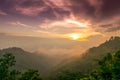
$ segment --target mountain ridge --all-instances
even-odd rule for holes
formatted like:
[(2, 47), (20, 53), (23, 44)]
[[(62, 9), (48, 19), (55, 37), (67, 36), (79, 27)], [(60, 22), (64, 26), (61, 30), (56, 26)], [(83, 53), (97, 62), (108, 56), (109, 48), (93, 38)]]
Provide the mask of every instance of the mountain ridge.
[(76, 59), (66, 59), (64, 60), (60, 63), (55, 66), (52, 62), (56, 60), (53, 60), (53, 59), (40, 54), (34, 53), (29, 52), (24, 50), (24, 49), (16, 47), (12, 47), (4, 49), (0, 49), (0, 56), (6, 53), (11, 53), (15, 56), (16, 60), (16, 67), (14, 68), (17, 68), (21, 70), (30, 69), (30, 68), (34, 69), (38, 69), (40, 73), (44, 76), (48, 75), (47, 78), (52, 72), (52, 75), (54, 75), (61, 71), (66, 70), (78, 71), (82, 72), (87, 73), (94, 68), (97, 68), (97, 62), (93, 60), (96, 59), (100, 59), (102, 58), (109, 53), (113, 52), (120, 49), (120, 37), (111, 37), (110, 39), (96, 47), (93, 47), (86, 51), (87, 52), (78, 58)]
[(43, 73), (46, 73), (49, 69), (50, 71), (51, 66), (52, 67), (54, 66), (50, 63), (51, 61), (52, 60), (47, 57), (40, 54), (34, 53), (29, 52), (22, 49), (23, 48), (13, 47), (9, 47), (11, 48), (1, 49), (0, 52), (0, 56), (1, 56), (7, 53), (10, 53), (14, 55), (16, 60), (16, 64), (15, 68), (20, 70), (24, 70), (23, 71), (27, 69), (35, 69), (39, 70), (40, 74), (43, 75), (45, 74)]
[[(56, 69), (57, 70), (55, 70), (51, 73), (56, 73), (54, 76), (58, 74), (57, 73), (57, 72), (66, 71), (64, 70), (73, 71), (79, 72), (77, 71), (84, 73), (89, 73), (93, 68), (95, 69), (99, 68), (98, 67), (97, 61), (94, 60), (99, 59), (101, 59), (109, 53), (113, 53), (117, 51), (118, 50), (120, 50), (120, 37), (116, 36), (115, 37), (111, 37), (110, 39), (96, 47), (93, 47), (89, 49), (84, 53), (86, 54), (84, 54), (78, 58), (71, 61), (67, 60), (69, 61), (63, 61), (63, 63), (58, 65)], [(50, 75), (52, 76), (54, 75)]]

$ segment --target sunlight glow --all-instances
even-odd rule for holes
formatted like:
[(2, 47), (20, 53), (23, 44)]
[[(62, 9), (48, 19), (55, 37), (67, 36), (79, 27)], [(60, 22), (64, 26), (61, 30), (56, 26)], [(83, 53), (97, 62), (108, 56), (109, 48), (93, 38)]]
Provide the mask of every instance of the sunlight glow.
[(86, 26), (91, 25), (86, 22), (85, 23), (73, 20), (68, 19), (68, 20), (65, 21), (68, 23), (75, 24), (79, 26), (80, 27), (88, 27)]
[(80, 37), (80, 35), (78, 34), (72, 34), (71, 37), (73, 40), (78, 40)]
[(80, 33), (70, 33), (72, 34), (67, 34), (63, 37), (70, 39), (70, 40), (79, 41), (86, 41), (87, 40), (85, 36), (86, 35), (84, 35)]

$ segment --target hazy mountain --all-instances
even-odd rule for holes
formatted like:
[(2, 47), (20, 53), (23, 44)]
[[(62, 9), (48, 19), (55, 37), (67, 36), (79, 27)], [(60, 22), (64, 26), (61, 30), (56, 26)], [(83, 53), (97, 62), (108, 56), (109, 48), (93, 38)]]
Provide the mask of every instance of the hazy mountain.
[(64, 61), (60, 64), (56, 66), (56, 70), (54, 70), (54, 73), (58, 74), (56, 73), (62, 71), (67, 70), (74, 71), (87, 72), (87, 73), (93, 69), (93, 68), (97, 68), (97, 63), (96, 59), (100, 59), (104, 57), (106, 55), (108, 54), (106, 53), (110, 53), (116, 51), (120, 49), (120, 37), (111, 37), (110, 39), (96, 47), (90, 48), (90, 49), (86, 51), (87, 52), (83, 54), (83, 55), (76, 59), (72, 60), (68, 60)]
[(55, 66), (55, 62), (54, 64), (53, 61), (56, 62), (52, 59), (53, 58), (42, 54), (32, 53), (25, 51), (23, 49), (15, 47), (11, 47), (13, 48), (9, 48), (0, 50), (0, 55), (2, 55), (6, 53), (11, 53), (15, 56), (16, 62), (16, 68), (20, 70), (32, 69), (36, 69), (40, 71), (39, 72), (43, 75), (49, 71), (50, 71), (53, 66)]
[(48, 55), (44, 53), (36, 52), (32, 52), (34, 53), (28, 52), (26, 51), (21, 48), (15, 47), (12, 47), (10, 48), (1, 49), (0, 52), (0, 56), (7, 53), (11, 53), (15, 56), (16, 62), (16, 66), (14, 67), (20, 70), (32, 69), (36, 69), (39, 70), (39, 71), (43, 77), (50, 73), (53, 69), (54, 71), (55, 66), (59, 64), (63, 59), (70, 58), (68, 57), (67, 57), (61, 54), (55, 55)]
[[(97, 61), (96, 63), (95, 59), (100, 59), (106, 55), (106, 54), (110, 52), (110, 53), (120, 49), (120, 37), (111, 37), (110, 39), (96, 47), (90, 48), (88, 51), (78, 58), (74, 59), (76, 58), (70, 58), (64, 59), (61, 63), (58, 59), (56, 55), (56, 61), (55, 58), (47, 56), (48, 55), (44, 55), (44, 53), (40, 54), (36, 53), (31, 53), (24, 50), (20, 48), (14, 47), (0, 50), (0, 55), (2, 55), (6, 53), (11, 53), (15, 56), (16, 60), (16, 68), (21, 70), (33, 68), (31, 69), (38, 69), (42, 75), (46, 76), (47, 75), (54, 76), (59, 72), (63, 70), (78, 71), (84, 72), (88, 72), (94, 68), (97, 68)], [(51, 74), (52, 71), (52, 75)]]

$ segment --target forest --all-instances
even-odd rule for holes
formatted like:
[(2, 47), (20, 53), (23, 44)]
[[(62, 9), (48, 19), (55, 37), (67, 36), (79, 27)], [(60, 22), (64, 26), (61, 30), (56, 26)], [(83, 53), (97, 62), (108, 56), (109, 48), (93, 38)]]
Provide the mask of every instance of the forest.
[[(104, 58), (100, 60), (96, 60), (99, 66), (99, 68), (98, 69), (94, 69), (88, 74), (84, 74), (80, 72), (75, 72), (65, 71), (61, 72), (56, 76), (55, 76), (54, 80), (119, 80), (120, 78), (120, 50), (113, 53), (108, 53)], [(0, 56), (0, 80), (43, 80), (40, 75), (38, 71), (38, 70), (31, 69), (27, 70), (24, 72), (22, 72), (18, 70), (14, 69), (15, 64), (16, 60), (15, 62), (15, 56), (9, 53), (4, 54), (1, 58)]]

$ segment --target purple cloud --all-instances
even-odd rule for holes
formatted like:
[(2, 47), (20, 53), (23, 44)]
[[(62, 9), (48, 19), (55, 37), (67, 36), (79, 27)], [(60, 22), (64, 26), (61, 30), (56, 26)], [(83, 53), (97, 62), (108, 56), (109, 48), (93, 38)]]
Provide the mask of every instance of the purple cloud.
[[(1, 0), (0, 3), (0, 15), (3, 15), (14, 16), (15, 19), (18, 19), (18, 17), (23, 18), (25, 20), (26, 18), (35, 22), (38, 22), (38, 19), (37, 20), (33, 20), (34, 17), (34, 19), (38, 17), (40, 21), (39, 22), (45, 23), (44, 22), (45, 20), (49, 20), (53, 21), (53, 22), (57, 20), (62, 21), (63, 19), (63, 21), (68, 18), (69, 19), (71, 19), (79, 21), (84, 20), (88, 21), (89, 20), (94, 26), (94, 24), (107, 25), (108, 23), (113, 24), (113, 23), (118, 21), (120, 19), (113, 19), (113, 17), (118, 17), (120, 13), (120, 0), (19, 0), (21, 1), (15, 0)], [(111, 23), (111, 21), (112, 20), (115, 22)], [(4, 18), (3, 16), (1, 19)], [(97, 26), (100, 27), (101, 29), (101, 26)], [(112, 26), (113, 28), (115, 27), (113, 26)], [(106, 24), (104, 23), (107, 22)], [(31, 23), (30, 21), (29, 23)]]

